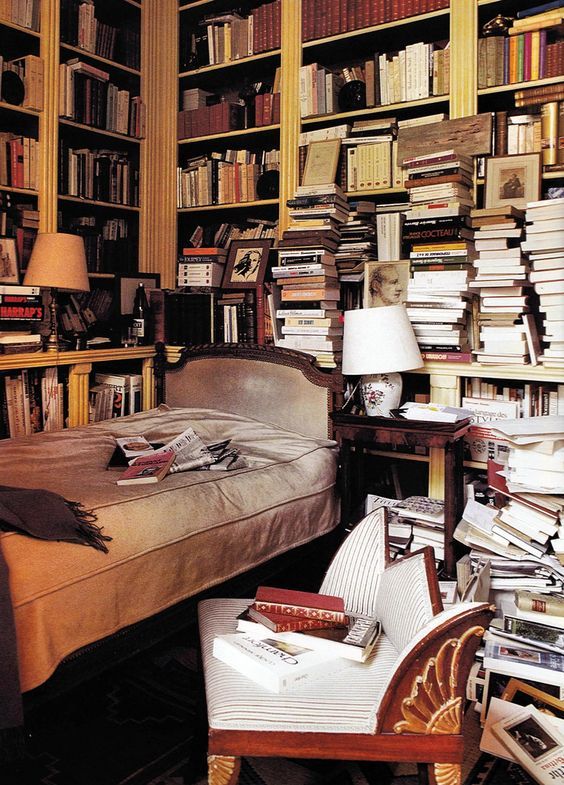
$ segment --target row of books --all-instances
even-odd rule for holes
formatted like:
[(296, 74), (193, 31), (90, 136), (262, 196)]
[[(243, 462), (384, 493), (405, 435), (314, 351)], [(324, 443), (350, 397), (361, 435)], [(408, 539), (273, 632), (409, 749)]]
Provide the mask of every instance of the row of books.
[(354, 80), (364, 83), (365, 98), (364, 105), (370, 107), (415, 100), (447, 93), (449, 84), (450, 52), (447, 44), (417, 42), (396, 53), (375, 53), (373, 57), (364, 61), (360, 66), (338, 69), (332, 69), (316, 63), (300, 67), (300, 108), (302, 117), (321, 115), (346, 110), (346, 104), (339, 99), (339, 94), (346, 84)]
[(247, 16), (234, 10), (223, 13), (206, 15), (200, 22), (197, 28), (190, 30), (183, 34), (182, 39), (184, 64), (190, 69), (203, 67), (236, 60), (279, 48), (281, 39), (281, 0), (273, 0), (273, 2), (264, 3), (251, 10)]
[(89, 393), (89, 422), (96, 422), (117, 417), (133, 414), (142, 410), (142, 374), (117, 374), (100, 372), (95, 374), (94, 381)]
[(0, 0), (0, 19), (6, 20), (12, 23), (32, 30), (39, 31), (40, 27), (40, 0)]
[(0, 132), (0, 184), (20, 188), (27, 188), (33, 190), (37, 190), (39, 183), (38, 160), (38, 141), (31, 137), (14, 134), (10, 132)]
[(66, 393), (64, 382), (59, 379), (59, 370), (55, 367), (44, 368), (32, 368), (5, 374), (0, 377), (0, 434), (2, 438), (30, 435), (40, 431), (61, 430), (64, 426), (65, 397)]
[(528, 108), (526, 112), (520, 111), (509, 112), (502, 110), (495, 113), (494, 136), (494, 149), (495, 155), (507, 155), (524, 154), (538, 152), (542, 153), (542, 161), (544, 166), (562, 165), (564, 161), (564, 151), (558, 145), (559, 124), (562, 124), (563, 101), (547, 101)]
[(279, 170), (280, 152), (277, 148), (259, 152), (228, 150), (191, 159), (182, 167), (177, 169), (177, 204), (178, 208), (217, 204), (229, 204), (253, 201), (260, 197), (257, 192), (257, 182), (261, 174), (269, 170)]
[(249, 217), (236, 223), (224, 222), (217, 224), (212, 223), (205, 226), (199, 224), (195, 226), (184, 244), (185, 248), (209, 247), (226, 248), (232, 240), (243, 239), (250, 239), (277, 238), (277, 220), (271, 220), (260, 218), (253, 218)]
[(361, 28), (378, 25), (408, 17), (439, 10), (448, 7), (448, 0), (404, 0), (400, 2), (389, 0), (380, 0), (376, 2), (368, 2), (368, 0), (357, 0), (351, 3), (344, 0), (305, 0), (302, 13), (302, 39), (306, 41), (336, 35)]
[(244, 127), (244, 115), (243, 108), (240, 104), (226, 101), (222, 101), (211, 105), (207, 105), (191, 110), (183, 110), (178, 113), (177, 120), (177, 133), (178, 139), (185, 139), (213, 134), (218, 134), (240, 129)]
[(30, 55), (10, 60), (5, 60), (0, 54), (0, 91), (2, 87), (3, 73), (11, 71), (17, 74), (23, 85), (23, 95), (18, 105), (39, 111), (43, 109), (44, 75), (44, 64), (42, 58), (35, 55)]
[(75, 58), (69, 62), (60, 64), (59, 110), (60, 116), (97, 128), (138, 138), (144, 137), (146, 119), (145, 106), (140, 96), (132, 96), (129, 89), (122, 89), (110, 81), (110, 73)]
[(137, 270), (137, 260), (135, 252), (136, 245), (131, 234), (130, 222), (124, 218), (102, 219), (96, 216), (88, 215), (69, 218), (62, 224), (69, 232), (79, 234), (83, 237), (88, 271), (95, 273), (116, 272), (120, 273), (133, 272)]
[(402, 500), (398, 500), (368, 493), (365, 502), (365, 514), (384, 507), (387, 511), (387, 523), (390, 554), (394, 559), (406, 553), (415, 551), (429, 545), (433, 547), (436, 562), (439, 566), (444, 560), (444, 503), (440, 500), (422, 496), (410, 496)]
[(115, 26), (98, 18), (99, 12), (94, 3), (81, 0), (61, 0), (60, 18), (61, 32), (61, 41), (72, 46), (76, 46), (106, 59), (115, 60), (133, 69), (139, 69), (140, 63), (140, 33), (138, 27), (132, 24)]
[(478, 89), (494, 86), (556, 77), (562, 74), (562, 62), (564, 51), (564, 41), (560, 40), (549, 42), (546, 30), (539, 30), (509, 37), (492, 36), (478, 39)]
[(132, 206), (139, 205), (139, 170), (138, 163), (132, 160), (128, 151), (98, 150), (72, 147), (64, 138), (60, 140), (60, 152), (59, 193), (71, 196)]

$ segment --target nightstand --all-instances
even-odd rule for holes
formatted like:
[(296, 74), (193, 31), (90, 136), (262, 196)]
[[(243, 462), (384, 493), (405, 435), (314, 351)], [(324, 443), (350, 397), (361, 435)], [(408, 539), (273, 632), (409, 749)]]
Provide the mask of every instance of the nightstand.
[(342, 486), (342, 520), (345, 526), (349, 525), (353, 507), (355, 489), (363, 487), (365, 449), (383, 446), (439, 448), (442, 452), (444, 464), (444, 506), (445, 522), (444, 526), (445, 552), (444, 572), (446, 577), (455, 577), (456, 566), (455, 544), (453, 540), (453, 533), (463, 511), (463, 437), (470, 425), (470, 420), (466, 419), (455, 423), (416, 421), (397, 418), (371, 417), (334, 411), (331, 415), (334, 429), (334, 437), (339, 443), (341, 458)]

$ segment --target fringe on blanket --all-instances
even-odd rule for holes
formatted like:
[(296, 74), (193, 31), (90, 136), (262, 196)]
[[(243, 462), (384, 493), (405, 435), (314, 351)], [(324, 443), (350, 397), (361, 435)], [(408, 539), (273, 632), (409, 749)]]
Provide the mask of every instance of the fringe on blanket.
[(111, 541), (112, 537), (102, 534), (102, 528), (93, 522), (98, 518), (93, 512), (84, 508), (80, 502), (65, 500), (65, 504), (73, 514), (76, 521), (76, 532), (80, 537), (84, 544), (107, 553), (109, 548), (104, 543), (108, 541)]

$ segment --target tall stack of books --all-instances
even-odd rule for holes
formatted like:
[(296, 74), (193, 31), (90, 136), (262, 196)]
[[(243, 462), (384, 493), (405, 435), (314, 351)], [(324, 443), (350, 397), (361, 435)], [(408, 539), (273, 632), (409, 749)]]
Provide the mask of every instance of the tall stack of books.
[(283, 234), (279, 242), (279, 266), (274, 268), (273, 274), (279, 289), (280, 306), (276, 312), (276, 318), (285, 320), (281, 330), (282, 336), (275, 341), (278, 345), (312, 354), (320, 367), (335, 368), (340, 362), (342, 350), (342, 325), (339, 319), (340, 289), (335, 259), (340, 240), (340, 225), (349, 216), (349, 206), (341, 187), (334, 183), (312, 186), (299, 186), (295, 197), (288, 202), (293, 223)]
[(405, 185), (408, 190), (411, 208), (403, 225), (402, 240), (404, 248), (409, 248), (411, 279), (408, 286), (407, 309), (424, 358), (454, 361), (470, 361), (471, 341), (469, 334), (472, 298), (469, 282), (474, 276), (472, 262), (474, 255), (473, 235), (467, 216), (473, 203), (472, 188), (473, 163), (472, 158), (450, 149), (404, 159), (403, 163), (407, 176)]
[(177, 287), (221, 287), (227, 255), (227, 249), (215, 247), (205, 247), (193, 248), (185, 247), (178, 259)]
[(539, 309), (543, 313), (542, 338), (546, 345), (539, 360), (548, 367), (564, 369), (564, 198), (527, 203), (525, 216), (526, 222), (526, 238), (521, 248), (528, 253), (531, 267), (529, 278), (538, 296), (540, 304)]
[(524, 212), (510, 205), (499, 207), (472, 210), (472, 225), (475, 231), (475, 245), (477, 257), (474, 263), (477, 273), (470, 286), (479, 291), (480, 301), (478, 321), (480, 329), (479, 335), (481, 346), (475, 350), (476, 358), (480, 363), (524, 364), (534, 359), (535, 352), (529, 348), (536, 333), (534, 320), (530, 313), (530, 284), (528, 278), (528, 263), (522, 253), (521, 242), (523, 232)]
[(334, 254), (327, 252), (323, 248), (279, 250), (279, 265), (271, 270), (280, 294), (280, 307), (276, 310), (275, 318), (282, 320), (281, 337), (275, 342), (280, 346), (313, 354), (319, 367), (334, 368), (339, 364), (342, 352), (342, 314), (338, 307), (340, 291)]
[(358, 200), (349, 203), (350, 210), (347, 217), (340, 227), (340, 241), (335, 255), (338, 274), (341, 280), (348, 274), (363, 273), (365, 262), (376, 259), (377, 245), (375, 220), (375, 206), (372, 201)]

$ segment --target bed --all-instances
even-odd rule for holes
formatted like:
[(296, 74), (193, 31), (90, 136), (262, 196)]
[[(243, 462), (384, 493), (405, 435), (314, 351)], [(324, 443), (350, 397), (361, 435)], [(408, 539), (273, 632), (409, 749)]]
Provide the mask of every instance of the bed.
[[(5, 442), (0, 451), (0, 470), (4, 485), (48, 488), (95, 511), (98, 523), (111, 538), (108, 554), (69, 543), (40, 541), (14, 533), (2, 533), (0, 543), (10, 571), (10, 587), (15, 616), (22, 691), (35, 695), (65, 668), (84, 675), (90, 654), (107, 642), (114, 660), (117, 652), (134, 651), (153, 639), (144, 632), (153, 620), (173, 618), (173, 610), (215, 588), (272, 562), (334, 531), (340, 517), (336, 481), (337, 456), (335, 443), (328, 439), (328, 413), (340, 384), (338, 378), (319, 372), (303, 354), (266, 347), (218, 345), (184, 349), (175, 363), (167, 362), (161, 345), (155, 361), (159, 402), (156, 408), (129, 417)], [(118, 435), (144, 434), (150, 441), (167, 441), (191, 425), (206, 443), (229, 437), (247, 461), (247, 467), (236, 471), (196, 471), (174, 474), (153, 485), (116, 486), (116, 472), (106, 469)]]

